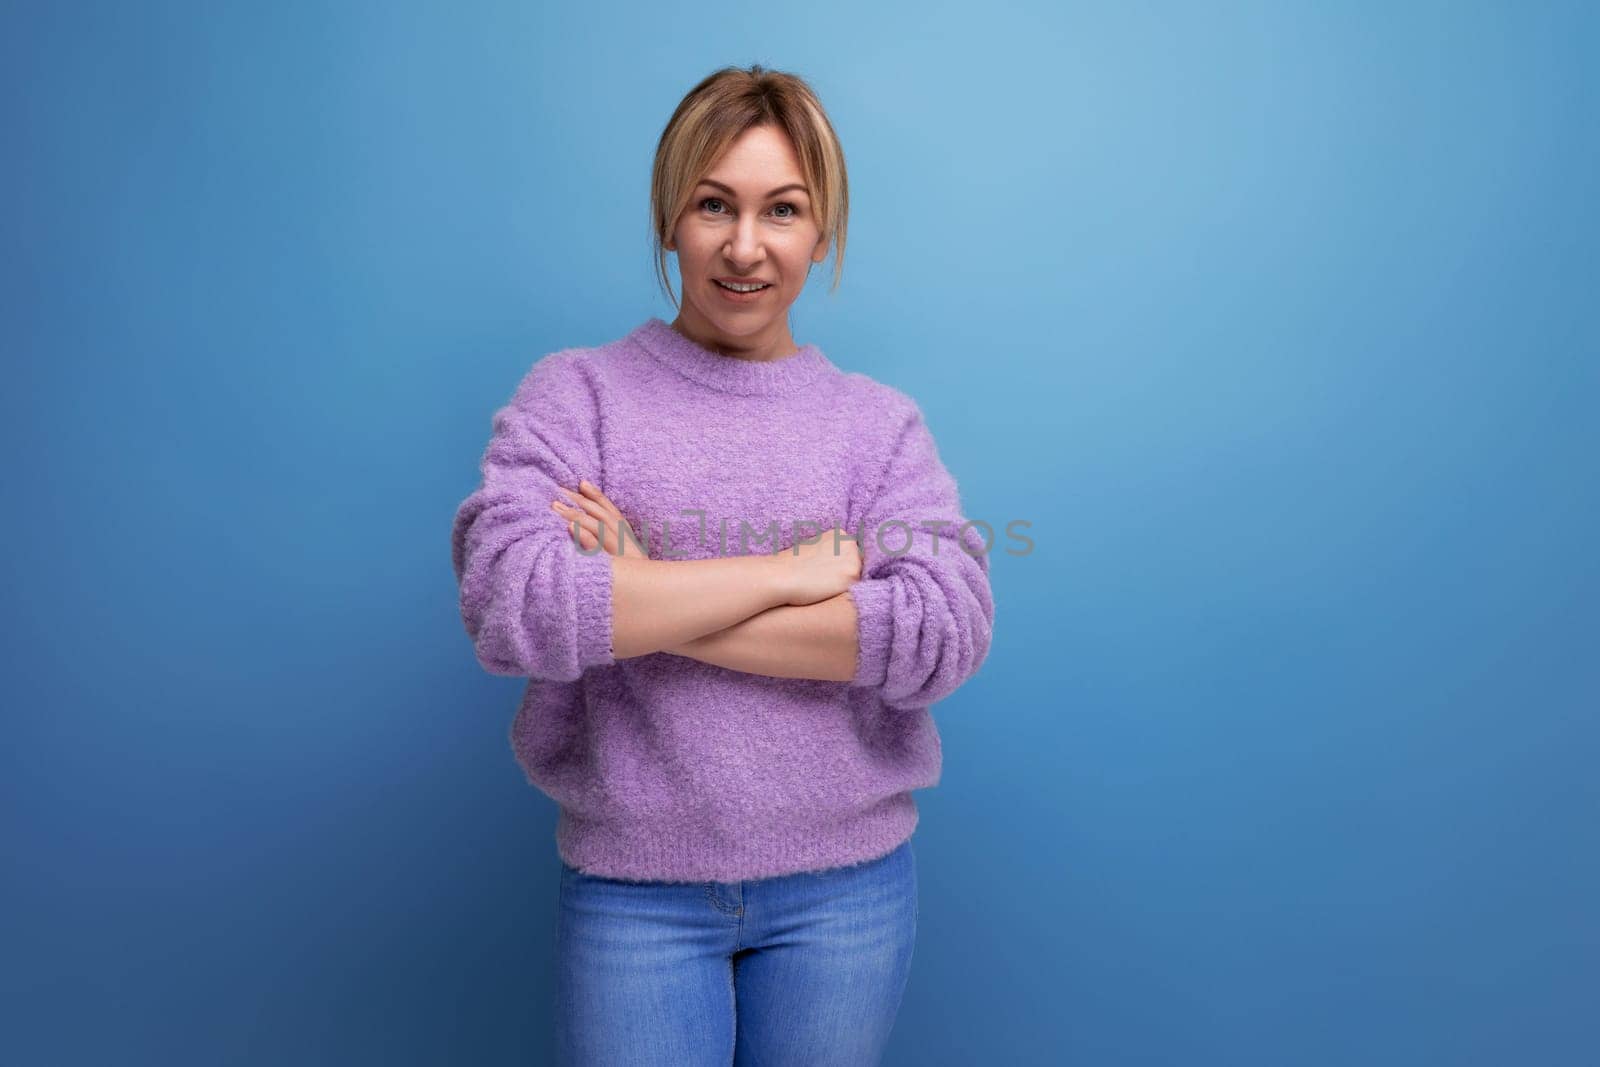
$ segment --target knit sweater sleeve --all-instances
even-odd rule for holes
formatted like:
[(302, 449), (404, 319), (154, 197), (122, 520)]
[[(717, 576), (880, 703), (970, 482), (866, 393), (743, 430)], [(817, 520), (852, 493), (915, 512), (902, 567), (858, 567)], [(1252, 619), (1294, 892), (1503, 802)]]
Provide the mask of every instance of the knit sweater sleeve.
[(611, 556), (601, 549), (586, 555), (572, 538), (566, 521), (550, 507), (560, 485), (576, 491), (580, 480), (601, 481), (596, 435), (596, 404), (586, 377), (568, 351), (543, 356), (527, 373), (510, 402), (492, 415), (492, 434), (480, 464), (481, 483), (456, 511), (452, 537), (452, 565), (459, 585), (461, 617), (483, 669), (495, 674), (572, 682), (588, 667), (612, 664)]
[(925, 707), (949, 696), (979, 669), (990, 648), (994, 616), (987, 546), (980, 531), (964, 525), (956, 482), (942, 462), (920, 409), (910, 401), (900, 418), (878, 491), (865, 510), (860, 533), (863, 577), (848, 589), (857, 612), (859, 654), (852, 686), (873, 687), (887, 706), (902, 710)]

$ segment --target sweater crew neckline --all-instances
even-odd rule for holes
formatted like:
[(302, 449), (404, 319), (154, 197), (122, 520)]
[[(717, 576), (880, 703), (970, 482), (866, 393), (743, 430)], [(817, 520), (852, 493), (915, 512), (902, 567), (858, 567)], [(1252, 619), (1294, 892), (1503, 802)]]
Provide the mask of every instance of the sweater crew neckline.
[(652, 316), (632, 332), (631, 338), (652, 357), (696, 382), (721, 391), (742, 395), (780, 395), (794, 392), (822, 378), (833, 365), (815, 344), (802, 345), (796, 352), (776, 360), (756, 361), (726, 355), (709, 349), (679, 332), (659, 317)]

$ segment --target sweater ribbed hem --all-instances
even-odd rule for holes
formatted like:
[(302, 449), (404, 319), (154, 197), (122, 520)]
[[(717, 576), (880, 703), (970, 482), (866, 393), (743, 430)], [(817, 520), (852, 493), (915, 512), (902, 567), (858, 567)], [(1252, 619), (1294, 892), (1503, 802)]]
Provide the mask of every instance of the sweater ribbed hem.
[(574, 562), (573, 573), (576, 597), (576, 652), (580, 670), (614, 663), (612, 604), (613, 571), (612, 556), (599, 546), (592, 555), (586, 555), (574, 545)]
[(847, 818), (824, 825), (793, 825), (713, 830), (673, 823), (623, 825), (593, 821), (562, 807), (556, 830), (558, 852), (562, 861), (588, 875), (642, 881), (695, 882), (737, 882), (854, 865), (883, 857), (911, 836), (920, 818), (910, 791), (893, 795)]
[(848, 591), (857, 614), (857, 632), (858, 652), (856, 669), (850, 684), (857, 687), (882, 687), (887, 681), (894, 622), (892, 613), (893, 583), (886, 579), (863, 579), (852, 583)]

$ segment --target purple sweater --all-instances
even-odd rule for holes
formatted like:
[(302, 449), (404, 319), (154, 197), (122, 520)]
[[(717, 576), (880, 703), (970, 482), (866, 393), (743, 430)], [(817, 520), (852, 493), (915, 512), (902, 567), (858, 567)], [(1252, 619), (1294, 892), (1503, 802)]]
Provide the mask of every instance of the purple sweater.
[[(638, 880), (734, 882), (855, 864), (881, 857), (911, 836), (919, 816), (910, 790), (938, 784), (943, 750), (929, 708), (973, 675), (988, 655), (994, 614), (984, 525), (965, 526), (957, 491), (918, 407), (906, 394), (859, 373), (841, 371), (813, 344), (774, 362), (747, 361), (708, 350), (654, 316), (622, 338), (599, 347), (560, 350), (538, 360), (493, 419), (479, 487), (458, 507), (451, 549), (463, 623), (485, 670), (529, 680), (509, 736), (527, 779), (558, 803), (557, 848), (563, 860), (588, 874)], [(852, 681), (789, 679), (746, 673), (663, 652), (616, 660), (612, 650), (612, 558), (602, 549), (582, 550), (550, 503), (586, 477), (622, 511), (653, 560), (780, 552), (843, 519), (845, 534), (859, 536), (863, 577), (849, 588), (858, 617), (859, 658)]]

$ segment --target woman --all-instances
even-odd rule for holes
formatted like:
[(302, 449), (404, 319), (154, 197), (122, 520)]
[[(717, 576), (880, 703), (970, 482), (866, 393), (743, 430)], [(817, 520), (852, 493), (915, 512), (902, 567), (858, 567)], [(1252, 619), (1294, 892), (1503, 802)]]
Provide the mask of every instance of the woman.
[(913, 790), (937, 784), (942, 748), (928, 708), (976, 673), (990, 647), (993, 618), (986, 539), (963, 520), (956, 486), (913, 399), (792, 340), (787, 313), (812, 268), (836, 245), (835, 286), (844, 248), (848, 191), (842, 150), (815, 95), (801, 78), (757, 67), (716, 71), (682, 100), (659, 141), (651, 184), (657, 266), (670, 299), (664, 256), (676, 252), (684, 294), (673, 323), (653, 317), (616, 342), (541, 357), (494, 420), (479, 487), (457, 511), (452, 550), (464, 625), (486, 670), (530, 679), (510, 737), (527, 779), (557, 801), (561, 877), (558, 936), (558, 1041), (565, 1063), (594, 1064), (877, 1063), (908, 980), (917, 918)]

